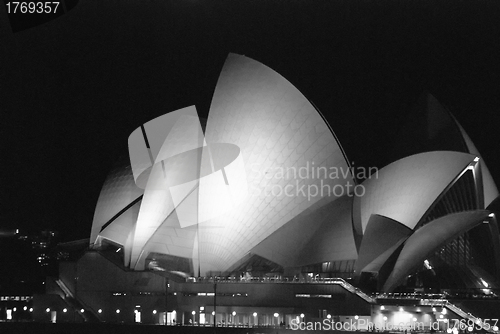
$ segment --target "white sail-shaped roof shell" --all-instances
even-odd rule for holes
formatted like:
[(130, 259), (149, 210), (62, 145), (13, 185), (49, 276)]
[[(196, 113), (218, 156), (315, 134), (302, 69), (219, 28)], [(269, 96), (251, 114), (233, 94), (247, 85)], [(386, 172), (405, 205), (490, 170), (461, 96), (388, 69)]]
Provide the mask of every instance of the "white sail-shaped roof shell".
[(378, 171), (377, 175), (373, 175), (361, 185), (365, 188), (365, 194), (354, 199), (354, 225), (364, 233), (369, 219), (372, 214), (376, 214), (390, 218), (403, 224), (411, 229), (415, 228), (428, 209), (451, 183), (458, 178), (461, 174), (474, 160), (476, 156), (470, 154), (450, 151), (434, 151), (414, 155), (401, 159), (390, 164)]
[(461, 125), (457, 122), (458, 126), (463, 138), (470, 153), (475, 155), (481, 158), (479, 162), (481, 170), (482, 176), (483, 186), (483, 192), (484, 204), (483, 208), (485, 208), (494, 200), (499, 196), (498, 190), (491, 174), (484, 160), (481, 156), (478, 150), (470, 138)]
[[(326, 196), (332, 201), (338, 197), (327, 193), (327, 186), (341, 194), (341, 188), (346, 194), (348, 182), (353, 183), (343, 152), (327, 125), (313, 105), (289, 82), (271, 69), (247, 57), (231, 54), (226, 61), (215, 90), (207, 123), (206, 134), (207, 143), (229, 143), (237, 145), (241, 149), (249, 190), (248, 198), (233, 210), (211, 222), (215, 227), (200, 225), (199, 234), (200, 267), (202, 272), (225, 270), (244, 256), (255, 246), (285, 224)], [(344, 175), (334, 177), (313, 175), (314, 172), (333, 168), (344, 171)], [(308, 190), (323, 187), (323, 193), (312, 196)], [(309, 175), (299, 175), (300, 168), (308, 171)], [(284, 177), (278, 174), (284, 171), (290, 172)], [(289, 242), (283, 237), (282, 243)], [(274, 193), (265, 194), (274, 189)], [(305, 194), (299, 191), (305, 188)], [(302, 224), (309, 224), (306, 219)], [(289, 190), (287, 195), (284, 190)]]
[[(136, 270), (144, 270), (146, 257), (153, 252), (191, 259), (194, 270), (201, 268), (201, 274), (226, 270), (250, 253), (255, 246), (293, 219), (295, 224), (308, 224), (307, 218), (300, 222), (301, 213), (319, 208), (319, 200), (323, 205), (351, 192), (354, 184), (349, 167), (342, 150), (328, 126), (316, 109), (291, 83), (269, 68), (247, 57), (231, 54), (226, 61), (215, 90), (204, 136), (188, 122), (186, 126), (173, 127), (169, 119), (178, 125), (181, 114), (194, 115), (192, 106), (149, 122), (133, 132), (129, 139), (129, 145), (132, 168), (127, 168), (127, 186), (134, 191), (132, 197), (128, 188), (123, 188), (124, 194), (113, 194), (124, 199), (110, 206), (107, 216), (94, 221), (92, 240), (107, 239), (124, 246), (125, 264)], [(190, 172), (184, 169), (164, 170), (181, 160), (183, 154), (197, 149), (202, 153), (197, 159), (201, 165), (197, 172), (200, 180), (185, 178)], [(135, 195), (144, 195), (123, 217), (116, 218), (112, 224), (101, 230), (106, 221), (133, 201)], [(220, 198), (224, 193), (225, 186), (233, 203), (223, 210), (209, 211), (220, 206)], [(108, 202), (106, 194), (109, 186), (105, 185), (95, 214), (100, 217)], [(185, 222), (191, 208), (198, 210), (196, 224)], [(186, 179), (179, 183), (170, 179), (177, 174)], [(211, 171), (206, 170), (206, 161), (211, 163)], [(175, 136), (171, 134), (180, 129), (186, 129)], [(178, 139), (192, 135), (191, 141)], [(190, 193), (184, 189), (196, 189)]]
[[(137, 187), (133, 177), (132, 169), (128, 163), (124, 163), (123, 165), (119, 166), (109, 173), (101, 190), (95, 210), (90, 239), (90, 243), (93, 244), (97, 241), (97, 237), (104, 231), (103, 227), (115, 217), (116, 218), (113, 224), (114, 233), (106, 233), (105, 238), (120, 244), (127, 238), (131, 227), (133, 227), (137, 218), (137, 211), (135, 214), (127, 213), (127, 218), (121, 217), (123, 213), (117, 217), (123, 210), (143, 194), (143, 190)], [(116, 225), (123, 225), (121, 228)]]

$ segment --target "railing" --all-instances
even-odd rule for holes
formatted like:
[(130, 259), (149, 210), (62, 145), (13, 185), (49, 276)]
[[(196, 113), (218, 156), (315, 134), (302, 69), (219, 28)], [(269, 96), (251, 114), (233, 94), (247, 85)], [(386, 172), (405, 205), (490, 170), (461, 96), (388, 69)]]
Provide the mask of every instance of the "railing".
[(359, 289), (355, 287), (351, 284), (342, 279), (335, 279), (337, 280), (334, 284), (338, 284), (347, 290), (357, 295), (369, 303), (373, 304), (376, 303), (376, 299), (368, 295)]
[(448, 301), (447, 299), (421, 299), (419, 304), (422, 305), (428, 305), (433, 306), (437, 305), (441, 306), (445, 306)]
[[(441, 293), (426, 293), (422, 292), (402, 293), (387, 293), (377, 294), (376, 298), (380, 299), (384, 298), (391, 299), (389, 298), (404, 299), (444, 299), (448, 300), (457, 299), (484, 299), (488, 300), (495, 299), (499, 299), (500, 289), (463, 289), (459, 290), (446, 290)], [(489, 291), (485, 294), (484, 290)]]
[[(99, 321), (99, 317), (92, 308), (89, 307), (75, 296), (62, 280), (56, 278), (55, 282), (64, 293), (66, 296), (67, 301), (73, 304), (72, 306), (75, 308), (75, 312), (77, 312), (78, 308), (83, 308), (85, 310), (89, 311), (95, 320)], [(88, 321), (92, 320), (86, 312), (82, 313), (78, 312), (86, 321)]]
[[(485, 330), (485, 331), (498, 334), (498, 331), (495, 331), (491, 325), (485, 322), (481, 319), (463, 310), (459, 307), (454, 304), (447, 299), (442, 298), (443, 294), (439, 299), (439, 295), (432, 295), (432, 294), (427, 297), (436, 297), (436, 299), (430, 298), (424, 298), (420, 299), (419, 304), (429, 306), (438, 306), (445, 307), (456, 314), (460, 317), (466, 320), (471, 320), (476, 326)], [(378, 297), (381, 298), (388, 298), (388, 295), (382, 295), (385, 297)], [(390, 297), (395, 297), (394, 295)]]
[(283, 277), (221, 277), (215, 276), (217, 277), (189, 277), (185, 279), (186, 282), (191, 283), (303, 283), (318, 283), (323, 284), (327, 283), (332, 284), (340, 284), (340, 282), (345, 282), (348, 284), (344, 279), (340, 278), (305, 278)]
[(73, 294), (67, 286), (59, 279), (54, 280), (59, 287), (64, 293), (67, 296), (74, 298), (74, 296)]
[(445, 299), (445, 294), (441, 293), (430, 293), (415, 292), (411, 293), (385, 293), (377, 294), (376, 298), (378, 299), (382, 299), (384, 298), (389, 299), (393, 298), (398, 299), (428, 299), (430, 300)]
[(466, 312), (457, 306), (452, 303), (448, 302), (447, 300), (445, 304), (448, 309), (465, 319), (473, 321), (474, 324), (483, 329), (487, 331), (487, 332), (496, 333), (498, 334), (498, 329), (496, 332), (491, 325), (479, 318), (471, 314)]

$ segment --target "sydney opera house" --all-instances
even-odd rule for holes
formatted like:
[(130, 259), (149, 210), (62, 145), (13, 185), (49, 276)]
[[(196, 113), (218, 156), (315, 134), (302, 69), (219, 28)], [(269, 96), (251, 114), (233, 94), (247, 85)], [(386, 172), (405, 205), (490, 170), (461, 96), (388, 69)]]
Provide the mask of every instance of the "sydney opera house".
[(485, 162), (462, 126), (431, 94), (424, 93), (413, 108), (414, 117), (406, 134), (395, 146), (392, 162), (379, 168), (353, 165), (335, 133), (335, 117), (323, 114), (288, 81), (268, 67), (245, 56), (229, 54), (217, 83), (207, 119), (200, 119), (194, 106), (170, 112), (137, 127), (128, 138), (128, 153), (109, 174), (102, 188), (96, 207), (87, 249), (75, 261), (61, 263), (59, 277), (47, 279), (47, 294), (35, 297), (35, 314), (38, 319), (56, 321), (93, 320), (97, 321), (232, 326), (290, 326), (293, 320), (318, 319), (362, 319), (399, 323), (403, 316), (412, 321), (444, 322), (448, 318), (462, 319), (495, 318), (500, 283), (500, 236), (496, 216), (500, 207), (499, 192)]

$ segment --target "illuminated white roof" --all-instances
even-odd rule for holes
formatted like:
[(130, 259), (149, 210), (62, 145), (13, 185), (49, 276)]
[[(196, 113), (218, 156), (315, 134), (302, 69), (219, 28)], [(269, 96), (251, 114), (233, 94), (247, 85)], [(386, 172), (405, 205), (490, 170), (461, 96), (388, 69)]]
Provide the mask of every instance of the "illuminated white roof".
[(343, 151), (323, 118), (307, 99), (290, 83), (271, 69), (247, 57), (230, 54), (221, 72), (213, 97), (205, 132), (201, 128), (195, 107), (187, 107), (159, 117), (136, 129), (129, 137), (130, 166), (111, 173), (104, 186), (97, 206), (92, 229), (91, 244), (106, 239), (123, 246), (125, 266), (143, 271), (148, 254), (157, 253), (189, 259), (194, 273), (223, 272), (229, 270), (250, 254), (256, 254), (285, 267), (297, 267), (329, 261), (356, 260), (357, 252), (353, 228), (360, 239), (372, 214), (384, 216), (413, 229), (431, 206), (475, 160), (477, 155), (445, 151), (420, 153), (391, 163), (362, 183), (363, 195), (352, 198), (354, 182)]
[(297, 267), (311, 265), (329, 261), (337, 261), (354, 260), (358, 257), (352, 230), (352, 203), (353, 197), (344, 196), (333, 201), (327, 197), (323, 198), (288, 222), (283, 226), (252, 249), (251, 252), (285, 267)]
[[(345, 177), (331, 178), (319, 178), (311, 174), (322, 168), (336, 168), (347, 173), (348, 167), (342, 151), (321, 115), (301, 93), (284, 78), (269, 68), (247, 57), (231, 54), (226, 61), (215, 90), (206, 128), (206, 143), (231, 143), (240, 147), (250, 193), (238, 207), (224, 215), (216, 218), (211, 222), (223, 227), (204, 228), (201, 224), (199, 229), (200, 264), (202, 273), (212, 270), (223, 271), (246, 255), (251, 249), (274, 232), (309, 208), (322, 198), (328, 197), (327, 201), (336, 200), (336, 196), (326, 194), (308, 197), (296, 191), (302, 186), (313, 189), (322, 185), (337, 186), (345, 190), (346, 182), (352, 182), (351, 174), (346, 173)], [(264, 194), (273, 187), (279, 193), (279, 189), (288, 189), (292, 196)], [(279, 175), (283, 170), (297, 171), (296, 176), (289, 174), (289, 178)], [(297, 175), (300, 167), (308, 170), (309, 175)], [(308, 224), (308, 220), (304, 219), (301, 224)], [(282, 244), (290, 241), (282, 238)]]
[(366, 190), (364, 196), (356, 197), (354, 201), (354, 224), (357, 229), (361, 228), (364, 234), (370, 215), (377, 214), (393, 219), (413, 229), (428, 209), (438, 197), (474, 160), (474, 155), (464, 153), (447, 151), (433, 151), (414, 155), (401, 159), (386, 166), (378, 171), (378, 176), (373, 176), (361, 184)]
[[(202, 273), (226, 270), (246, 255), (258, 244), (292, 219), (297, 224), (308, 224), (308, 219), (301, 220), (301, 213), (312, 210), (328, 203), (352, 190), (346, 184), (354, 185), (351, 174), (341, 149), (324, 120), (307, 99), (285, 79), (267, 67), (244, 56), (229, 55), (221, 74), (214, 94), (204, 137), (193, 107), (188, 107), (152, 120), (134, 131), (128, 139), (132, 169), (127, 169), (127, 186), (140, 195), (145, 188), (142, 200), (128, 211), (124, 219), (117, 219), (103, 230), (99, 236), (124, 245), (126, 265), (138, 270), (144, 269), (146, 257), (152, 252), (190, 258), (195, 268), (200, 265)], [(93, 228), (93, 241), (107, 220), (103, 217)], [(118, 212), (134, 199), (129, 196), (110, 211)], [(106, 196), (101, 196), (98, 209), (106, 206)], [(135, 213), (137, 221), (130, 226)], [(331, 193), (335, 186), (335, 195)]]
[(457, 122), (459, 128), (470, 153), (480, 157), (479, 163), (481, 170), (483, 183), (484, 209), (495, 199), (499, 196), (498, 190), (491, 174), (484, 160), (481, 156), (478, 150), (470, 138), (461, 125)]
[[(101, 191), (95, 210), (90, 239), (92, 245), (96, 240), (103, 227), (107, 223), (131, 203), (143, 194), (143, 190), (137, 187), (134, 181), (132, 171), (128, 163), (124, 163), (113, 170), (106, 179)], [(136, 217), (129, 217), (129, 220), (121, 218), (120, 221), (127, 226), (135, 224)], [(122, 240), (122, 238), (117, 239), (113, 236), (106, 234), (114, 240)], [(121, 232), (128, 235), (128, 229), (127, 232)]]

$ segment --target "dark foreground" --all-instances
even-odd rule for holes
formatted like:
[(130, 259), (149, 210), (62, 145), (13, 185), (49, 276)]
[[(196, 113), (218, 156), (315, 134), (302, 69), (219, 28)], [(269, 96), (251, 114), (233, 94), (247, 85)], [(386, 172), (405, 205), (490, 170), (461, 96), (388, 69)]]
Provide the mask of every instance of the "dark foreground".
[[(152, 334), (160, 333), (165, 334), (187, 334), (191, 333), (196, 334), (233, 334), (255, 334), (259, 333), (272, 334), (313, 333), (310, 331), (295, 331), (290, 329), (274, 328), (234, 328), (220, 327), (216, 328), (210, 327), (169, 326), (141, 325), (133, 325), (81, 323), (80, 324), (70, 323), (59, 323), (55, 324), (49, 323), (36, 323), (32, 322), (20, 323), (5, 323), (0, 323), (0, 334), (85, 334), (89, 333), (94, 334)], [(341, 334), (344, 332), (335, 332)]]

